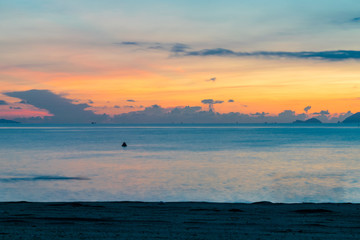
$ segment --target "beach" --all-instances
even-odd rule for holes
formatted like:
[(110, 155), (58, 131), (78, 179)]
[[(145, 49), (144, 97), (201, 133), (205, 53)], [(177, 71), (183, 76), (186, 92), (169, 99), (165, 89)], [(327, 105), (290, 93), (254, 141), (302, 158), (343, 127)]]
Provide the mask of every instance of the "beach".
[(133, 239), (270, 239), (360, 239), (360, 204), (342, 203), (328, 203), (276, 204), (268, 202), (261, 202), (249, 204), (241, 203), (174, 202), (56, 202), (50, 203), (28, 202), (1, 202), (0, 207), (0, 240), (12, 239)]

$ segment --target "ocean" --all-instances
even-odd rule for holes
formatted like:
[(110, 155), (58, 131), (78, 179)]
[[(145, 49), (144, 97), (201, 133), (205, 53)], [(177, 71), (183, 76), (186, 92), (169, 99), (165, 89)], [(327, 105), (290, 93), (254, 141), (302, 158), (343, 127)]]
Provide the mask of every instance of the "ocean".
[[(265, 201), (290, 203), (295, 202), (360, 202), (360, 128), (356, 125), (329, 124), (309, 125), (280, 124), (218, 125), (44, 125), (2, 124), (0, 128), (0, 201), (176, 201), (245, 202)], [(121, 147), (124, 140), (128, 146)]]

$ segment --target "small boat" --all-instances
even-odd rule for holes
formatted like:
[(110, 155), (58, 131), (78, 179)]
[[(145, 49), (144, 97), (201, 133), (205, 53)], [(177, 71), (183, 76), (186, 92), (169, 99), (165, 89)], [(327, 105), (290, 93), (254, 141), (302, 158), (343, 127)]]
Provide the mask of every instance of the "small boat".
[(127, 147), (127, 146), (126, 142), (123, 142), (122, 147)]

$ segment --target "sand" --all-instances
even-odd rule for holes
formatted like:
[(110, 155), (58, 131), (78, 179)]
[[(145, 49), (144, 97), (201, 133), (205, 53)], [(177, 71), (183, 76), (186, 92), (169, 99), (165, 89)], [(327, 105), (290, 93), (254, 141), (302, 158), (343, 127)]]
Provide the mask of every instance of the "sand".
[(0, 239), (44, 239), (48, 240), (63, 239), (197, 239), (294, 239), (326, 239), (330, 240), (339, 239), (360, 239), (360, 204), (272, 204), (267, 202), (251, 204), (205, 203), (186, 202), (182, 203), (153, 203), (131, 202), (86, 202), (64, 203), (43, 203), (11, 202), (9, 203), (0, 203)]

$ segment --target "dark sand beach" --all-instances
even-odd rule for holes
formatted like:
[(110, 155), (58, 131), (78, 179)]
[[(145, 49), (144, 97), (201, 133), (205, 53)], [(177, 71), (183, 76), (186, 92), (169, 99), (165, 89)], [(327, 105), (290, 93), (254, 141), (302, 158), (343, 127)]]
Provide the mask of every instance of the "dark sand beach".
[(0, 206), (0, 239), (131, 239), (343, 239), (360, 239), (360, 204), (314, 204), (310, 203), (300, 204), (274, 204), (266, 202), (249, 204), (184, 202), (174, 203), (112, 202), (89, 202), (55, 203), (3, 202)]

